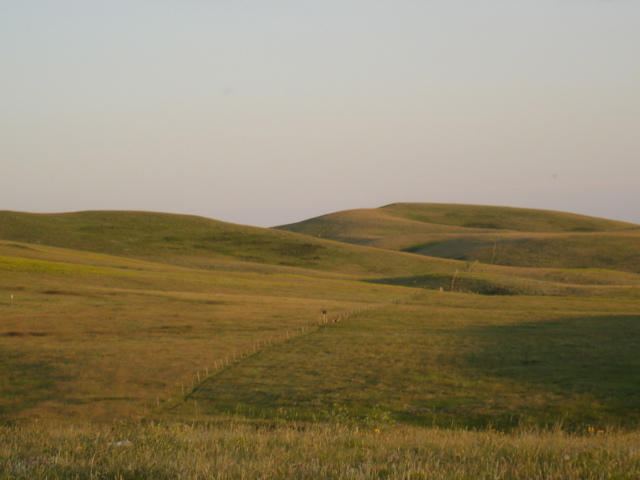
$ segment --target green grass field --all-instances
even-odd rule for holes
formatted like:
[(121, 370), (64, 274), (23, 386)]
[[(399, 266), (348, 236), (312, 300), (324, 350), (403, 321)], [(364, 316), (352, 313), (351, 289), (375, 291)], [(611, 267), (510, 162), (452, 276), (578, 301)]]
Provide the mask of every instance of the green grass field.
[[(486, 207), (399, 204), (372, 211), (343, 212), (307, 221), (304, 233), (239, 226), (196, 217), (137, 212), (88, 212), (41, 215), (0, 211), (0, 425), (0, 478), (637, 478), (640, 470), (638, 428), (640, 417), (640, 290), (638, 226), (560, 213)], [(455, 260), (453, 250), (472, 255), (482, 235), (492, 258)], [(425, 255), (425, 236), (447, 236), (449, 245), (440, 243), (440, 258)]]
[(399, 423), (426, 426), (511, 429), (531, 426), (544, 428), (562, 424), (567, 428), (579, 431), (589, 424), (604, 427), (636, 426), (640, 415), (640, 363), (636, 352), (640, 336), (640, 318), (636, 302), (564, 299), (542, 302), (537, 298), (510, 299), (442, 293), (415, 296), (406, 303), (386, 306), (355, 314), (337, 324), (329, 324), (308, 335), (264, 349), (261, 353), (207, 379), (189, 398), (201, 413), (239, 412), (259, 418), (282, 417), (307, 421), (341, 419), (367, 423)]

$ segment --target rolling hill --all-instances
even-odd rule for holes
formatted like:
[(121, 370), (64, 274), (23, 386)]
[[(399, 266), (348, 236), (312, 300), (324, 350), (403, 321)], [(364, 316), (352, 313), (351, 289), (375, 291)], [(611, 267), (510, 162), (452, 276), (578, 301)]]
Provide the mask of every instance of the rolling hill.
[(343, 242), (414, 253), (427, 256), (485, 263), (495, 265), (542, 268), (597, 268), (640, 273), (640, 226), (628, 223), (559, 212), (514, 208), (468, 205), (424, 204), (393, 204), (386, 207), (339, 212), (275, 228)]
[[(237, 225), (200, 217), (149, 212), (94, 211), (56, 214), (36, 214), (16, 212), (0, 212), (0, 240), (31, 246), (20, 251), (23, 256), (33, 255), (35, 246), (44, 245), (75, 251), (91, 252), (169, 265), (209, 270), (266, 273), (275, 272), (354, 279), (386, 284), (489, 294), (563, 295), (635, 297), (640, 283), (638, 245), (640, 230), (631, 224), (555, 212), (487, 207), (420, 204), (398, 204), (378, 209), (340, 212), (286, 227), (268, 229)], [(461, 225), (481, 216), (492, 219), (493, 225), (506, 227), (491, 231)], [(531, 232), (508, 230), (508, 226), (536, 230)], [(423, 219), (429, 219), (451, 223), (427, 223)], [(563, 228), (571, 233), (551, 231)], [(575, 233), (576, 230), (591, 230), (587, 233)]]
[[(493, 228), (468, 227), (469, 218), (479, 216), (463, 207), (441, 207), (438, 214), (427, 215), (428, 206), (397, 205), (374, 210), (342, 212), (307, 221), (299, 232), (241, 226), (198, 217), (145, 212), (84, 212), (57, 214), (0, 212), (0, 417), (10, 422), (38, 418), (109, 420), (116, 418), (213, 418), (235, 414), (251, 418), (381, 422), (398, 421), (421, 425), (552, 425), (567, 411), (573, 425), (593, 419), (615, 425), (623, 424), (637, 404), (636, 346), (640, 275), (632, 269), (635, 250), (622, 251), (638, 239), (635, 225), (533, 211), (525, 222), (511, 208), (490, 218)], [(566, 243), (566, 253), (554, 257), (557, 266), (505, 265), (507, 240), (518, 236), (530, 242), (555, 238)], [(495, 249), (494, 261), (429, 257), (438, 248), (474, 256), (474, 248)], [(446, 235), (450, 244), (424, 242), (433, 235)], [(445, 214), (460, 211), (465, 220)], [(476, 244), (485, 235), (489, 245)], [(607, 371), (595, 367), (608, 362)]]
[(287, 267), (365, 276), (390, 274), (410, 271), (419, 272), (432, 270), (435, 264), (446, 267), (447, 263), (436, 259), (428, 259), (396, 252), (381, 252), (358, 248), (349, 245), (287, 232), (232, 224), (195, 216), (143, 212), (95, 211), (54, 214), (37, 214), (2, 211), (0, 215), (0, 240), (18, 242), (33, 245), (45, 245), (80, 251), (91, 252), (181, 266), (200, 268), (230, 268), (259, 269), (266, 265), (273, 267)]

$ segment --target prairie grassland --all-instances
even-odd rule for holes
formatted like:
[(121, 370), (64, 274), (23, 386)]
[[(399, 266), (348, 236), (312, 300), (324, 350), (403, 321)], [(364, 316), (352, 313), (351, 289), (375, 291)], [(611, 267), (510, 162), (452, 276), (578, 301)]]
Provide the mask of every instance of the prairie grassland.
[[(14, 305), (1, 304), (0, 349), (0, 377), (3, 387), (0, 412), (7, 419), (83, 417), (95, 420), (164, 416), (171, 405), (170, 417), (191, 419), (194, 414), (240, 413), (265, 419), (278, 415), (297, 420), (384, 421), (443, 426), (512, 428), (521, 425), (548, 426), (562, 422), (573, 428), (599, 422), (604, 426), (637, 425), (640, 399), (634, 386), (638, 384), (638, 300), (465, 295), (369, 284), (346, 279), (295, 275), (277, 270), (270, 273), (198, 270), (110, 257), (88, 258), (78, 252), (76, 263), (24, 258), (1, 259), (0, 291), (16, 293)], [(295, 339), (300, 329), (316, 322), (322, 308), (334, 314), (378, 306), (336, 324), (323, 325)], [(412, 302), (388, 306), (391, 302), (411, 297)], [(48, 251), (40, 246), (40, 258)]]
[(624, 299), (640, 299), (640, 275), (620, 272), (597, 270), (510, 269), (511, 271), (492, 269), (482, 266), (470, 273), (465, 271), (446, 273), (437, 272), (425, 275), (370, 279), (371, 283), (403, 286), (422, 289), (449, 291), (487, 295), (567, 296), (572, 297)]
[(444, 224), (469, 228), (492, 229), (498, 229), (533, 232), (586, 232), (624, 230), (639, 226), (630, 223), (563, 212), (546, 210), (479, 205), (411, 203), (395, 203), (379, 209), (386, 214), (426, 223)]
[(336, 275), (349, 275), (368, 276), (381, 274), (424, 273), (436, 267), (452, 265), (451, 262), (395, 252), (360, 249), (353, 246), (278, 230), (236, 225), (200, 217), (144, 212), (82, 212), (62, 214), (30, 214), (0, 211), (0, 239), (18, 247), (17, 255), (36, 250), (42, 245), (103, 254), (193, 268), (216, 270), (222, 266), (256, 271), (261, 266), (268, 266), (269, 271), (287, 268), (291, 271), (303, 269), (319, 272), (332, 272)]
[(578, 232), (623, 231), (639, 226), (634, 224), (562, 212), (517, 208), (474, 205), (413, 203), (397, 203), (374, 209), (362, 209), (337, 212), (276, 228), (285, 230), (344, 241), (350, 239), (356, 243), (373, 238), (454, 232), (462, 234), (485, 233), (494, 233), (498, 230), (528, 232)]
[(319, 236), (344, 242), (435, 257), (468, 261), (478, 260), (486, 264), (542, 268), (599, 268), (640, 273), (640, 257), (637, 252), (640, 241), (640, 227), (633, 224), (559, 212), (525, 209), (469, 205), (425, 204), (394, 204), (382, 208), (355, 210), (331, 214), (278, 228), (315, 237)]
[(560, 430), (536, 431), (525, 430), (507, 434), (497, 431), (471, 431), (412, 427), (399, 425), (364, 428), (351, 425), (291, 422), (250, 423), (238, 420), (228, 422), (155, 424), (151, 423), (128, 423), (109, 426), (85, 425), (33, 425), (18, 427), (0, 427), (0, 479), (134, 479), (138, 480), (189, 479), (363, 479), (528, 479), (535, 480), (568, 478), (575, 479), (637, 479), (640, 475), (640, 434), (634, 432), (569, 434)]
[(50, 250), (57, 261), (45, 260), (49, 247), (34, 247), (30, 253), (38, 258), (0, 257), (0, 319), (0, 384), (2, 388), (0, 415), (7, 419), (65, 417), (77, 416), (97, 420), (138, 417), (192, 384), (196, 379), (221, 366), (221, 360), (251, 352), (259, 341), (282, 339), (317, 319), (322, 308), (338, 311), (399, 296), (398, 289), (374, 288), (349, 279), (313, 277), (276, 270), (268, 273), (198, 270), (77, 252)]
[(497, 272), (509, 270), (494, 267), (498, 266), (517, 267), (528, 267), (532, 270), (539, 269), (572, 269), (577, 270), (598, 269), (639, 274), (640, 270), (640, 256), (637, 249), (640, 244), (640, 227), (634, 230), (590, 233), (535, 233), (500, 231), (486, 233), (464, 232), (390, 236), (358, 242), (353, 242), (373, 247), (412, 253), (425, 256), (473, 262), (477, 261), (491, 271)]
[(433, 292), (424, 292), (406, 303), (359, 313), (337, 324), (328, 324), (309, 335), (269, 348), (229, 370), (217, 374), (204, 381), (183, 406), (185, 413), (239, 412), (259, 418), (283, 417), (293, 420), (349, 421), (371, 423), (406, 423), (425, 426), (514, 429), (525, 426), (548, 427), (561, 424), (567, 429), (582, 430), (588, 425), (602, 427), (636, 427), (640, 418), (640, 360), (636, 354), (640, 341), (639, 302), (606, 300), (536, 297), (491, 297)]
[[(60, 215), (0, 214), (4, 241), (0, 241), (0, 479), (350, 478), (534, 478), (639, 478), (640, 474), (640, 299), (640, 275), (608, 269), (546, 269), (484, 265), (348, 245), (276, 231), (235, 226), (200, 218), (131, 212), (86, 212)], [(472, 231), (509, 228), (550, 232), (610, 231), (631, 228), (626, 224), (554, 214), (466, 208), (455, 226), (423, 222), (449, 220), (461, 209), (445, 205), (427, 219), (423, 207), (396, 205), (368, 217), (367, 227), (389, 235), (397, 228)], [(608, 247), (600, 252), (604, 263), (621, 264)], [(469, 294), (482, 286), (495, 296)], [(637, 233), (627, 230), (618, 234), (634, 241)], [(635, 251), (621, 251), (632, 263)], [(584, 233), (598, 240), (610, 235)], [(314, 226), (331, 229), (331, 221)], [(327, 324), (319, 316), (328, 309)]]
[(637, 252), (640, 241), (640, 228), (633, 231), (614, 231), (616, 232), (532, 234), (501, 232), (479, 234), (406, 237), (399, 239), (386, 239), (376, 242), (374, 246), (396, 249), (429, 256), (472, 261), (476, 260), (488, 264), (541, 268), (597, 268), (640, 273), (640, 257)]

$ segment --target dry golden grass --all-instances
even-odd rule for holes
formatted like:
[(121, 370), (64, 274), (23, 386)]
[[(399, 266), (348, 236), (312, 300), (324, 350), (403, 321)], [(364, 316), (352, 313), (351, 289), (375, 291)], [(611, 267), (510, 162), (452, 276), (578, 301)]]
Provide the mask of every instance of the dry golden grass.
[(145, 424), (133, 423), (109, 426), (81, 425), (53, 425), (0, 428), (0, 479), (115, 479), (158, 480), (182, 478), (189, 479), (313, 479), (324, 478), (361, 480), (378, 479), (520, 479), (545, 480), (550, 478), (593, 479), (637, 479), (640, 474), (640, 437), (638, 433), (586, 431), (572, 435), (561, 431), (524, 431), (508, 434), (493, 429), (481, 432), (415, 428), (405, 426), (355, 427), (346, 425), (270, 422), (254, 423), (232, 420), (207, 424)]
[(324, 307), (336, 311), (399, 296), (398, 289), (369, 286), (340, 275), (303, 276), (299, 270), (276, 268), (260, 273), (261, 268), (245, 270), (237, 263), (224, 271), (225, 262), (219, 263), (219, 270), (193, 269), (41, 246), (15, 244), (4, 244), (0, 261), (0, 316), (0, 381), (4, 390), (0, 402), (0, 415), (7, 419), (79, 417), (103, 421), (118, 418), (138, 418), (192, 384), (199, 374), (203, 376), (226, 359), (254, 349), (254, 345), (271, 338), (281, 338), (316, 320)]

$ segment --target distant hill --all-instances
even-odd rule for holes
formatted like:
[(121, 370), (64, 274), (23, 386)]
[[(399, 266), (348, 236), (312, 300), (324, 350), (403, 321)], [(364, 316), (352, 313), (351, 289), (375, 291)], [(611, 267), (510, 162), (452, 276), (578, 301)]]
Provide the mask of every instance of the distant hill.
[(375, 209), (350, 210), (331, 214), (276, 228), (349, 243), (409, 252), (428, 256), (511, 266), (558, 268), (604, 268), (640, 273), (640, 225), (561, 212), (517, 208), (450, 204), (415, 204), (399, 203)]
[(624, 222), (554, 211), (518, 208), (475, 205), (400, 203), (387, 206), (379, 209), (393, 216), (426, 223), (456, 226), (475, 229), (506, 230), (512, 230), (526, 232), (597, 232), (625, 230), (640, 226)]
[(284, 231), (237, 225), (196, 216), (146, 212), (120, 211), (89, 211), (70, 213), (42, 214), (2, 211), (0, 215), (0, 240), (52, 246), (61, 248), (99, 253), (175, 265), (200, 268), (229, 268), (233, 264), (236, 269), (243, 265), (268, 265), (282, 267), (299, 268), (361, 276), (401, 274), (407, 272), (419, 273), (431, 270), (439, 261), (400, 252), (366, 249)]
[[(70, 261), (75, 263), (73, 252), (91, 252), (125, 258), (204, 270), (287, 274), (351, 279), (418, 288), (489, 294), (560, 295), (636, 297), (640, 282), (639, 229), (629, 224), (553, 212), (526, 211), (531, 219), (528, 223), (532, 229), (560, 228), (560, 219), (566, 218), (569, 232), (528, 232), (513, 230), (472, 228), (453, 224), (467, 222), (453, 217), (456, 211), (463, 217), (470, 217), (469, 209), (478, 212), (476, 206), (438, 206), (434, 215), (450, 219), (451, 225), (432, 223), (404, 218), (409, 213), (428, 218), (431, 205), (398, 204), (378, 209), (339, 212), (278, 229), (269, 229), (232, 224), (196, 216), (126, 211), (93, 211), (53, 214), (38, 214), (0, 211), (0, 240), (4, 250), (28, 257), (36, 253), (23, 246), (38, 245), (68, 249)], [(525, 226), (527, 221), (514, 219), (520, 209), (505, 209), (500, 213), (505, 224)], [(493, 207), (482, 207), (489, 218)], [(596, 231), (575, 233), (578, 228)]]

